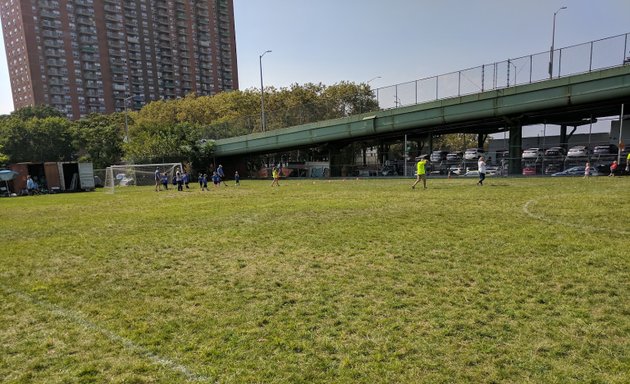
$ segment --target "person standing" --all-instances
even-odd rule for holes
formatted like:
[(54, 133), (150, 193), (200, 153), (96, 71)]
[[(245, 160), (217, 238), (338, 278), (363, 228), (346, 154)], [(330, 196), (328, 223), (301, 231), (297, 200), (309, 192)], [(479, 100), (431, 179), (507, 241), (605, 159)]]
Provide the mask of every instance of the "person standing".
[(214, 171), (212, 176), (212, 180), (214, 185), (214, 187), (219, 187), (220, 183), (220, 178), (217, 173), (218, 172)]
[(166, 172), (164, 172), (161, 176), (161, 182), (164, 188), (164, 190), (168, 190), (168, 176)]
[(186, 189), (189, 189), (189, 181), (190, 177), (188, 172), (184, 172), (182, 175), (182, 179), (183, 183), (184, 184)]
[(416, 171), (416, 175), (417, 177), (415, 182), (412, 186), (412, 189), (415, 189), (415, 186), (422, 180), (424, 188), (425, 189), (427, 189), (426, 182), (426, 168), (425, 166), (428, 160), (427, 157), (429, 156), (425, 156), (418, 161), (416, 165), (417, 170)]
[(610, 167), (610, 172), (609, 176), (614, 177), (617, 169), (617, 160), (613, 161)]
[(626, 169), (625, 167), (626, 172), (630, 172), (630, 150), (629, 152), (626, 159)]
[(220, 184), (221, 182), (225, 185), (223, 186), (228, 186), (224, 180), (225, 178), (225, 174), (222, 165), (220, 164), (217, 169), (216, 172), (220, 179)]
[(38, 186), (36, 182), (32, 179), (31, 175), (27, 175), (27, 181), (26, 185), (27, 189), (27, 194), (30, 195), (36, 194), (38, 191)]
[(203, 192), (204, 188), (207, 192), (208, 191), (207, 180), (207, 174), (204, 174), (199, 177), (201, 189)]
[(239, 171), (235, 171), (234, 179), (235, 181), (235, 186), (240, 186), (240, 176), (238, 172)]
[(178, 171), (176, 172), (175, 181), (177, 185), (177, 190), (179, 191), (183, 191), (183, 178), (181, 173), (179, 172), (181, 171)]
[(161, 174), (159, 170), (160, 169), (156, 167), (154, 174), (155, 182), (155, 190), (156, 192), (160, 190), (161, 178)]
[(486, 170), (486, 164), (483, 156), (480, 156), (478, 160), (478, 164), (479, 180), (477, 184), (477, 185), (482, 186), (483, 186), (483, 181), (485, 180)]
[(279, 187), (279, 169), (275, 167), (273, 167), (272, 170), (272, 174), (273, 180), (271, 185), (272, 187), (275, 185)]
[(587, 161), (585, 165), (584, 178), (589, 178), (589, 177), (591, 173), (591, 169), (590, 162)]

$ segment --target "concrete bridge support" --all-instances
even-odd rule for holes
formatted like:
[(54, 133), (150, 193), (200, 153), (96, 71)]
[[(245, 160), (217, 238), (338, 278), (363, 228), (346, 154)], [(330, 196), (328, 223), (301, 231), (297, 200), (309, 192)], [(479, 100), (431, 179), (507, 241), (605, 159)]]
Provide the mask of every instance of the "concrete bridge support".
[(522, 150), (522, 124), (519, 122), (515, 122), (510, 126), (509, 131), (509, 156), (508, 175), (518, 175), (522, 173), (522, 166), (521, 162)]

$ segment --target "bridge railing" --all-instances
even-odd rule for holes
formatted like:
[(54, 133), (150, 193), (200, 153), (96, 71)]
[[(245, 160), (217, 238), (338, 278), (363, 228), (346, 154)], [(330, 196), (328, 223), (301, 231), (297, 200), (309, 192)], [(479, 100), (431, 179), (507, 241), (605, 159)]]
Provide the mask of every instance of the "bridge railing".
[(628, 33), (554, 50), (552, 71), (549, 51), (479, 66), (458, 71), (374, 89), (375, 96), (381, 109), (387, 109), (433, 101), (526, 84), (614, 67), (630, 63), (630, 33)]

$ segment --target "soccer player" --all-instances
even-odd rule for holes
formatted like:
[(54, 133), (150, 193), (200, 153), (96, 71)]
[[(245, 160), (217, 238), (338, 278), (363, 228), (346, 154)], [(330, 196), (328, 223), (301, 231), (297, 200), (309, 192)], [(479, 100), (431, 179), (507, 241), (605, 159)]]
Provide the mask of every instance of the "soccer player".
[(483, 186), (483, 181), (485, 180), (486, 168), (486, 164), (484, 160), (485, 160), (483, 156), (480, 156), (478, 160), (478, 166), (479, 180), (477, 184), (477, 185), (482, 186)]
[(417, 164), (417, 170), (416, 174), (417, 176), (415, 183), (412, 185), (412, 189), (415, 189), (415, 186), (422, 180), (424, 188), (425, 189), (427, 189), (426, 182), (426, 170), (425, 166), (428, 160), (428, 156), (423, 157), (419, 159), (419, 160)]
[(216, 171), (220, 179), (220, 183), (222, 182), (226, 187), (228, 186), (225, 181), (225, 174), (222, 165), (219, 165)]
[(219, 187), (221, 180), (220, 176), (218, 175), (216, 171), (214, 171), (212, 176), (212, 180), (215, 187)]
[(203, 192), (204, 188), (207, 192), (208, 191), (207, 180), (207, 174), (203, 174), (200, 178), (201, 189)]
[(168, 176), (166, 172), (164, 172), (161, 176), (161, 182), (164, 188), (164, 190), (168, 190)]
[(271, 185), (272, 187), (275, 185), (279, 187), (279, 169), (275, 167), (273, 167), (272, 170), (272, 174), (273, 180)]
[(238, 172), (239, 171), (235, 171), (234, 179), (235, 181), (235, 186), (240, 186), (240, 176)]

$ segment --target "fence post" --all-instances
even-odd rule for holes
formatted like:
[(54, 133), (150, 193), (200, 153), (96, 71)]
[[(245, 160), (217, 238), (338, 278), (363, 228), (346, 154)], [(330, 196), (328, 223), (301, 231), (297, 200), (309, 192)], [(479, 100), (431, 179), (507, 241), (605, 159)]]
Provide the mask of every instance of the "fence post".
[(458, 71), (458, 97), (461, 96), (461, 71), (462, 70)]
[(622, 57), (622, 65), (626, 63), (626, 60), (630, 60), (630, 55), (627, 59), (626, 56), (626, 54), (628, 46), (627, 47), (628, 39), (628, 34), (625, 35), (624, 45), (624, 49)]
[(531, 55), (529, 56), (530, 60), (530, 68), (529, 73), (530, 71), (529, 77), (529, 81), (530, 85), (532, 82), (533, 64), (533, 56)]
[(418, 80), (415, 80), (415, 104), (418, 104)]
[(558, 68), (558, 76), (556, 77), (561, 77), (562, 72), (561, 68), (562, 64), (562, 49), (559, 49), (559, 53)]
[(481, 89), (482, 93), (484, 91), (485, 83), (485, 65), (482, 65), (481, 67), (482, 71), (481, 82)]
[(439, 76), (436, 76), (436, 100), (440, 99), (439, 98)]
[(589, 72), (593, 71), (592, 70), (593, 54), (593, 42), (591, 42), (590, 45), (590, 53), (589, 68)]

